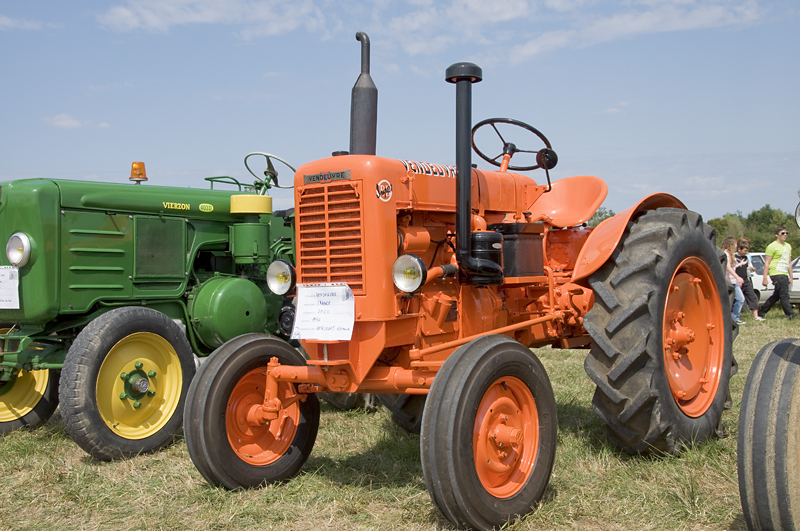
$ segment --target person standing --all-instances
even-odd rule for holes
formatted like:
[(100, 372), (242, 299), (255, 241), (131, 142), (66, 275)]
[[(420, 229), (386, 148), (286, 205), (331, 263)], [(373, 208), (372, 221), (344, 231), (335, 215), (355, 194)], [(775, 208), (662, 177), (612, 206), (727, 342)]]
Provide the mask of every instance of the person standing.
[[(795, 315), (789, 300), (789, 294), (793, 281), (791, 265), (791, 245), (786, 242), (788, 235), (787, 229), (781, 225), (775, 229), (776, 240), (768, 245), (765, 251), (765, 257), (764, 272), (769, 274), (774, 286), (774, 293), (764, 302), (758, 316), (763, 317), (775, 303), (779, 301), (787, 318), (792, 320)], [(767, 287), (768, 281), (767, 276), (763, 275), (763, 286)]]
[(759, 301), (752, 284), (752, 273), (755, 269), (751, 263), (748, 255), (750, 247), (750, 240), (745, 237), (741, 237), (737, 243), (737, 248), (735, 271), (738, 276), (744, 280), (741, 287), (746, 303), (752, 313), (754, 321), (763, 321), (766, 320), (758, 315), (758, 311)]
[(743, 283), (743, 279), (736, 272), (734, 268), (734, 253), (736, 252), (737, 240), (732, 237), (727, 237), (723, 242), (721, 248), (725, 253), (727, 258), (726, 263), (726, 280), (731, 283), (734, 288), (734, 302), (732, 308), (732, 319), (736, 324), (741, 325), (745, 323), (740, 318), (740, 312), (745, 300), (741, 287)]

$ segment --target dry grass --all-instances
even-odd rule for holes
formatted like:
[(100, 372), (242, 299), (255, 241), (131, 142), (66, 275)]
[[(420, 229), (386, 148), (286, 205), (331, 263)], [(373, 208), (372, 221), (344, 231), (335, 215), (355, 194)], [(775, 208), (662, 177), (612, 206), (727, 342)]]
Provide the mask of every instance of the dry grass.
[[(319, 437), (311, 457), (298, 477), (288, 483), (245, 492), (230, 492), (209, 487), (194, 469), (182, 441), (157, 454), (114, 463), (94, 462), (68, 439), (58, 414), (39, 430), (16, 432), (0, 440), (0, 473), (4, 479), (0, 499), (0, 529), (63, 530), (159, 530), (164, 529), (257, 530), (394, 529), (413, 530), (450, 529), (429, 500), (421, 473), (418, 439), (394, 427), (386, 410), (370, 413), (359, 410), (343, 413), (324, 407)], [(556, 463), (548, 492), (539, 510), (508, 529), (697, 530), (744, 529), (738, 493), (735, 450), (739, 407), (746, 374), (757, 351), (767, 342), (800, 335), (800, 323), (785, 321), (777, 311), (770, 314), (766, 323), (747, 322), (733, 348), (741, 370), (732, 382), (733, 408), (722, 417), (729, 437), (703, 444), (679, 457), (631, 457), (607, 445), (602, 425), (591, 411), (592, 384), (582, 371), (585, 352), (543, 349), (538, 352), (553, 382), (559, 413), (559, 441)]]

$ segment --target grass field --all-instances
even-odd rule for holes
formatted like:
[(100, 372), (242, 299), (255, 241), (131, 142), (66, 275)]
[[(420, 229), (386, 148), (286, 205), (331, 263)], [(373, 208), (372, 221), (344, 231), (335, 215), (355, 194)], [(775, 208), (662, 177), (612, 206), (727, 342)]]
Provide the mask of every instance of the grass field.
[[(387, 410), (338, 412), (324, 405), (320, 431), (314, 451), (299, 476), (287, 483), (244, 492), (231, 492), (209, 487), (194, 468), (182, 440), (161, 453), (108, 464), (92, 460), (67, 437), (58, 412), (42, 429), (16, 432), (0, 440), (0, 472), (4, 482), (0, 495), (0, 529), (118, 530), (195, 529), (224, 530), (286, 529), (292, 531), (338, 529), (414, 530), (451, 529), (432, 504), (422, 478), (418, 439), (394, 426)], [(736, 465), (737, 422), (743, 386), (753, 358), (763, 344), (788, 337), (800, 337), (800, 322), (785, 320), (776, 309), (764, 324), (746, 321), (733, 348), (740, 370), (732, 381), (733, 408), (722, 416), (727, 438), (708, 441), (678, 457), (631, 457), (608, 445), (603, 426), (590, 410), (593, 386), (583, 370), (584, 351), (538, 350), (555, 388), (559, 419), (557, 458), (548, 490), (539, 511), (509, 525), (507, 529), (698, 530), (745, 529), (739, 500)]]

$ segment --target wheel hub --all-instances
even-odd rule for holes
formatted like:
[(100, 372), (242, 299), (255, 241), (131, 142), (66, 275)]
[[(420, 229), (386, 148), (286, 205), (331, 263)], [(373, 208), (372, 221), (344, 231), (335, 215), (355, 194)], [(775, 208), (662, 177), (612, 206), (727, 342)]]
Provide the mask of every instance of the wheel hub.
[[(238, 457), (250, 465), (263, 466), (273, 463), (286, 453), (295, 437), (300, 421), (300, 409), (297, 402), (279, 410), (274, 421), (270, 420), (264, 406), (264, 395), (267, 366), (251, 370), (238, 381), (232, 390), (227, 404), (225, 422), (228, 441)], [(278, 388), (278, 395), (285, 403), (297, 394), (294, 386), (280, 381)]]
[(679, 361), (683, 355), (687, 354), (688, 350), (685, 347), (696, 340), (696, 334), (691, 328), (684, 326), (681, 320), (685, 318), (684, 312), (676, 312), (675, 317), (671, 320), (671, 324), (665, 335), (666, 335), (664, 348), (666, 352), (671, 353), (673, 360)]
[(502, 424), (498, 425), (492, 434), (492, 441), (498, 448), (515, 448), (523, 444), (524, 440), (524, 435), (522, 430), (508, 426), (504, 423), (507, 422), (508, 416), (506, 415), (504, 419), (501, 420)]
[(473, 437), (473, 447), (476, 470), (483, 486), (495, 497), (504, 498), (512, 496), (520, 490), (532, 472), (538, 446), (538, 416), (535, 402), (530, 391), (521, 380), (513, 377), (503, 377), (492, 384), (486, 391), (478, 409)]
[[(136, 369), (130, 373), (122, 372), (120, 376), (124, 383), (124, 392), (120, 394), (120, 399), (124, 400), (127, 399), (138, 401), (146, 396), (152, 398), (156, 394), (155, 390), (150, 389), (151, 385), (150, 379), (157, 375), (156, 371), (151, 370), (146, 373), (142, 370), (143, 364), (140, 362), (135, 363)], [(139, 407), (135, 403), (133, 407)]]
[(698, 417), (704, 414), (712, 404), (719, 384), (724, 354), (724, 337), (722, 309), (716, 283), (709, 268), (699, 257), (689, 257), (680, 264), (672, 278), (666, 297), (662, 330), (664, 365), (671, 393), (680, 409), (689, 417)]

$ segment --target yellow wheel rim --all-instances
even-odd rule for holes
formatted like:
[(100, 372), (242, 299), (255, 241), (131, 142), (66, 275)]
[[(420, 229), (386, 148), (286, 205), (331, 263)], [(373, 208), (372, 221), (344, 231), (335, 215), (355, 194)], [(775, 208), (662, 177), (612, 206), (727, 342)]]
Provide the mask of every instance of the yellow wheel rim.
[(11, 422), (21, 418), (30, 413), (41, 400), (50, 380), (49, 370), (26, 371), (19, 369), (16, 378), (3, 386), (9, 388), (0, 397), (0, 422)]
[(116, 435), (128, 439), (138, 440), (154, 435), (166, 425), (176, 412), (182, 393), (182, 372), (179, 358), (171, 344), (159, 335), (147, 332), (137, 332), (122, 339), (109, 351), (99, 370), (96, 386), (96, 397), (99, 414), (105, 423)]

